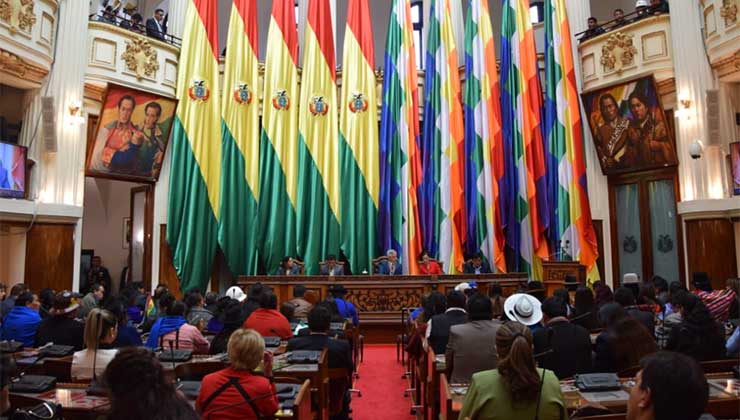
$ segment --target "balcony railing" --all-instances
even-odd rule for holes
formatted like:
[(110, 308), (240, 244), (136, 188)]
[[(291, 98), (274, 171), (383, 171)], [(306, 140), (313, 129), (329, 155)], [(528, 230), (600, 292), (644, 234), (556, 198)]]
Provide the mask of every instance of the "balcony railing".
[(107, 22), (90, 21), (88, 25), (89, 30), (88, 61), (86, 76), (86, 81), (103, 85), (108, 82), (124, 85), (174, 98), (176, 89), (179, 48), (174, 45)]
[(588, 91), (649, 74), (653, 74), (657, 82), (661, 82), (674, 77), (671, 40), (670, 16), (666, 14), (652, 15), (628, 24), (614, 28), (610, 31), (588, 39), (582, 42), (579, 46), (584, 90)]
[(4, 1), (0, 13), (0, 74), (4, 83), (21, 88), (39, 88), (50, 70), (53, 58), (58, 0), (37, 0), (36, 2)]

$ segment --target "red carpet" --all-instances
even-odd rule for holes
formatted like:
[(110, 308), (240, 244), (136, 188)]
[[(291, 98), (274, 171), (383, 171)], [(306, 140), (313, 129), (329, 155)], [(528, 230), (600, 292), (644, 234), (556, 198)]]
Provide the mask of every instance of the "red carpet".
[(353, 394), (351, 406), (353, 411), (352, 420), (409, 420), (416, 418), (410, 414), (411, 398), (404, 398), (403, 393), (407, 386), (407, 380), (400, 378), (404, 371), (402, 365), (396, 361), (396, 352), (395, 345), (365, 345), (364, 354), (364, 361), (359, 366), (359, 378), (354, 386), (361, 391), (362, 397)]

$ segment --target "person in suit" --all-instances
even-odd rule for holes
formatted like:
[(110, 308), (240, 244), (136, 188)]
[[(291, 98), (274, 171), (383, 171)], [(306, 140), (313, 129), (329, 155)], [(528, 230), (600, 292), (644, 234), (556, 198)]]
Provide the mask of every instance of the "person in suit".
[(280, 266), (275, 270), (275, 275), (300, 275), (300, 267), (294, 263), (294, 259), (289, 256), (285, 256), (281, 261)]
[(429, 346), (433, 349), (435, 354), (444, 354), (446, 350), (449, 339), (451, 326), (463, 324), (468, 320), (468, 315), (465, 309), (466, 298), (464, 292), (452, 291), (447, 296), (447, 309), (445, 313), (433, 316), (428, 322), (426, 333), (426, 340)]
[(568, 378), (580, 373), (588, 373), (591, 369), (591, 344), (589, 332), (584, 328), (568, 321), (566, 314), (566, 305), (559, 297), (549, 297), (542, 303), (543, 320), (546, 327), (537, 331), (533, 334), (534, 344), (534, 353), (541, 354), (550, 350), (553, 352), (544, 355), (539, 358), (539, 365), (546, 369), (554, 371), (556, 376), (560, 379)]
[(655, 317), (653, 313), (641, 310), (636, 306), (636, 302), (634, 294), (631, 289), (624, 287), (620, 287), (615, 291), (614, 296), (615, 301), (623, 307), (628, 315), (634, 318), (644, 325), (650, 334), (654, 336), (655, 328)]
[(398, 260), (398, 256), (397, 252), (393, 249), (389, 249), (386, 253), (386, 259), (382, 261), (378, 264), (377, 274), (386, 275), (402, 275), (402, 265)]
[(164, 18), (164, 10), (160, 9), (156, 9), (153, 17), (146, 20), (146, 31), (148, 36), (158, 39), (163, 40), (165, 39)]
[(469, 261), (464, 264), (464, 273), (469, 274), (487, 274), (492, 272), (490, 266), (488, 262), (483, 260), (482, 254), (477, 253)]
[(344, 269), (343, 265), (337, 264), (337, 260), (335, 255), (332, 254), (328, 255), (324, 264), (320, 268), (320, 275), (336, 276), (340, 275), (344, 275)]
[(447, 375), (450, 379), (450, 383), (469, 383), (471, 378), (474, 373), (485, 370), (495, 369), (497, 364), (497, 355), (495, 346), (491, 345), (481, 346), (481, 343), (495, 343), (497, 329), (502, 325), (501, 320), (492, 320), (492, 303), (490, 299), (477, 293), (468, 298), (468, 315), (470, 322), (452, 326), (450, 330), (449, 341), (445, 351)]
[(347, 369), (347, 378), (330, 381), (330, 401), (337, 401), (342, 400), (342, 409), (340, 415), (331, 418), (347, 418), (349, 407), (349, 396), (350, 378), (354, 369), (354, 365), (349, 342), (345, 340), (329, 338), (328, 334), (331, 322), (331, 314), (325, 307), (318, 305), (312, 308), (308, 315), (309, 334), (296, 337), (289, 340), (287, 344), (287, 351), (302, 350), (312, 350), (321, 351), (326, 347), (327, 351), (329, 369), (342, 368)]

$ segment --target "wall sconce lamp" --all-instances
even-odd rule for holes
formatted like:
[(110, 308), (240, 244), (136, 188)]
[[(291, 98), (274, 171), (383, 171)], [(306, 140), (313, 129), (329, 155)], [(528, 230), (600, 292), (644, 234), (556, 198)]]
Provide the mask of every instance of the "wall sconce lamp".
[(677, 118), (683, 118), (687, 120), (691, 120), (691, 112), (690, 110), (692, 103), (691, 99), (687, 98), (679, 99), (679, 105), (678, 109), (675, 114)]
[(82, 104), (78, 101), (71, 101), (68, 105), (68, 115), (65, 117), (70, 125), (83, 125), (86, 121), (83, 110), (81, 111)]

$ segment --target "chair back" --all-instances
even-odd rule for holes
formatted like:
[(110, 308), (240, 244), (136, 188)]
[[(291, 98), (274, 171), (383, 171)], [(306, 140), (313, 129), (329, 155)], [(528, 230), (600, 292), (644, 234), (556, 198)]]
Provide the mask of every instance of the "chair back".
[(304, 273), (305, 267), (305, 263), (299, 260), (295, 259), (293, 259), (293, 263), (299, 267), (300, 268), (299, 273), (301, 275), (305, 274)]
[(227, 363), (218, 361), (210, 361), (206, 362), (189, 362), (178, 365), (175, 369), (175, 374), (176, 378), (183, 380), (198, 381), (202, 380), (204, 376), (224, 369), (229, 366)]
[(384, 256), (381, 256), (372, 260), (373, 274), (377, 274), (379, 265), (381, 262), (387, 260), (387, 256), (383, 255)]
[(71, 374), (72, 360), (60, 359), (48, 359), (44, 361), (43, 368), (46, 375), (51, 376), (57, 378), (57, 382), (72, 382)]

